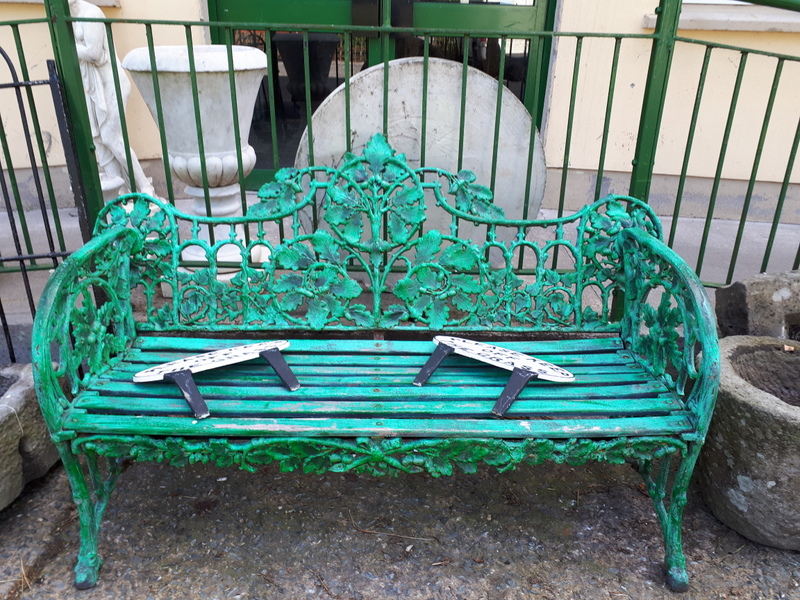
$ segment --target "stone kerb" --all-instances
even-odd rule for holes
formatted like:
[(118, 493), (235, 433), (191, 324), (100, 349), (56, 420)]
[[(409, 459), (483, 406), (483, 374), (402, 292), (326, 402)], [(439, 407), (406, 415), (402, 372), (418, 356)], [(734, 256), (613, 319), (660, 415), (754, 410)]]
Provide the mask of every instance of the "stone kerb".
[(716, 313), (721, 335), (748, 335), (798, 339), (800, 332), (800, 270), (774, 274), (762, 274), (717, 290), (716, 295)]
[(42, 416), (35, 392), (30, 364), (14, 364), (0, 369), (0, 379), (13, 382), (0, 398), (0, 510), (6, 507), (20, 494), (26, 483), (42, 476), (58, 461), (58, 453), (51, 440)]

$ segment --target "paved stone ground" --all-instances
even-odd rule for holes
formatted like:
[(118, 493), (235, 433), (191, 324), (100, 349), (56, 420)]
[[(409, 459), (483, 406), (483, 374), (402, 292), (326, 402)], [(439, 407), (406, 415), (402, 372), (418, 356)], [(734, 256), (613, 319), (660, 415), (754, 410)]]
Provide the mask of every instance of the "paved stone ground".
[(676, 595), (666, 589), (660, 569), (662, 546), (650, 499), (643, 492), (637, 474), (627, 466), (595, 464), (577, 467), (549, 464), (502, 474), (489, 470), (437, 480), (424, 474), (378, 479), (369, 476), (284, 474), (268, 466), (254, 475), (202, 465), (181, 469), (155, 464), (135, 464), (121, 477), (107, 514), (100, 544), (106, 562), (97, 588), (82, 593), (71, 586), (72, 570), (77, 550), (78, 526), (64, 474), (58, 466), (0, 514), (0, 599), (62, 600), (203, 598), (378, 600), (400, 598), (419, 600), (462, 600), (678, 598), (800, 599), (800, 553), (777, 550), (749, 542), (717, 521), (693, 491), (683, 528), (692, 581), (689, 593)]

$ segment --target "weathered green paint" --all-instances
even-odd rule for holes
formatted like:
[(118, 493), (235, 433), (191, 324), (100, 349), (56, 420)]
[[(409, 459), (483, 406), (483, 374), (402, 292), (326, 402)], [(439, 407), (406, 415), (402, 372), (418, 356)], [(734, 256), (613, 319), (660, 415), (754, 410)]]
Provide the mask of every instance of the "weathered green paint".
[(342, 472), (355, 471), (378, 475), (427, 472), (436, 477), (451, 475), (457, 468), (466, 473), (475, 473), (480, 462), (495, 467), (502, 472), (522, 463), (540, 464), (548, 460), (573, 464), (582, 464), (589, 461), (603, 461), (620, 464), (628, 460), (643, 460), (686, 453), (687, 444), (673, 438), (635, 438), (595, 441), (573, 439), (562, 441), (536, 439), (518, 440), (472, 439), (411, 440), (358, 438), (352, 439), (335, 438), (300, 440), (293, 438), (268, 438), (227, 442), (223, 440), (190, 440), (172, 436), (162, 439), (140, 436), (91, 436), (72, 441), (73, 450), (114, 458), (132, 458), (136, 460), (166, 462), (175, 466), (183, 466), (194, 463), (211, 463), (226, 467), (235, 465), (245, 470), (255, 471), (258, 466), (277, 463), (283, 473), (301, 469), (307, 473)]
[[(234, 399), (214, 400), (208, 390), (201, 387), (201, 392), (214, 416), (259, 416), (270, 414), (307, 416), (311, 415), (340, 416), (390, 416), (399, 417), (407, 415), (424, 416), (430, 415), (479, 418), (488, 415), (502, 387), (498, 389), (488, 401), (466, 400), (458, 398), (447, 398), (431, 402), (422, 400), (400, 401), (393, 400), (371, 401), (351, 400), (347, 402), (325, 399), (317, 400), (291, 399), (271, 400)], [(512, 417), (537, 415), (542, 416), (558, 415), (577, 410), (585, 416), (613, 415), (655, 414), (681, 410), (681, 404), (672, 397), (666, 395), (654, 398), (638, 398), (633, 403), (628, 398), (604, 400), (582, 400), (579, 407), (573, 401), (571, 406), (562, 401), (535, 398), (531, 400), (517, 399), (505, 415)], [(131, 414), (192, 415), (191, 410), (183, 399), (175, 398), (174, 392), (165, 398), (141, 398), (134, 396), (93, 396), (88, 394), (76, 403), (76, 408), (92, 413), (125, 411)], [(265, 391), (262, 386), (260, 398), (264, 397)], [(458, 381), (451, 381), (450, 385), (457, 385)]]
[[(120, 197), (101, 212), (93, 239), (58, 268), (46, 287), (34, 327), (33, 372), (45, 419), (67, 467), (81, 520), (82, 544), (76, 573), (80, 585), (93, 585), (98, 573), (97, 533), (120, 458), (166, 461), (178, 466), (201, 461), (247, 469), (277, 461), (283, 470), (452, 473), (455, 465), (471, 473), (481, 461), (505, 469), (520, 463), (634, 460), (639, 465), (663, 527), (670, 586), (683, 590), (688, 583), (680, 540), (681, 515), (696, 454), (707, 432), (719, 374), (714, 315), (699, 279), (661, 240), (661, 225), (647, 205), (630, 197), (610, 196), (568, 217), (544, 221), (506, 219), (488, 191), (467, 171), (454, 174), (431, 168), (413, 169), (377, 135), (359, 157), (348, 153), (341, 168), (282, 169), (243, 218), (215, 218), (190, 216), (140, 193)], [(423, 388), (409, 384), (433, 347), (431, 335), (442, 330), (513, 339), (501, 345), (537, 355), (575, 371), (574, 385), (532, 381), (503, 420), (487, 415), (508, 373), (452, 356)], [(132, 384), (130, 375), (148, 366), (233, 344), (229, 338), (248, 331), (252, 338), (293, 338), (284, 355), (305, 385), (287, 393), (264, 363), (253, 361), (196, 376), (213, 414), (200, 422), (189, 416), (177, 390), (166, 384)], [(675, 456), (680, 460), (674, 481), (651, 476), (653, 461), (666, 463)], [(219, 265), (215, 254), (223, 244), (237, 244), (244, 258), (232, 264)], [(203, 248), (208, 261), (187, 268), (180, 254), (189, 244)], [(624, 319), (612, 322), (610, 306), (614, 292), (625, 292)], [(556, 249), (573, 259), (573, 271), (555, 269), (552, 264)], [(419, 341), (356, 339), (376, 334), (388, 336), (415, 333)], [(200, 238), (201, 228), (211, 225), (223, 227), (213, 244)], [(108, 481), (100, 479), (99, 455), (111, 461)], [(528, 340), (536, 334), (558, 334), (555, 342)], [(219, 281), (223, 266), (233, 270), (228, 284)], [(250, 230), (249, 239), (238, 239), (236, 225)], [(529, 258), (520, 271), (518, 258), (524, 248)], [(438, 213), (440, 230), (425, 221)], [(133, 312), (133, 293), (144, 311)], [(85, 468), (76, 457), (87, 454)]]

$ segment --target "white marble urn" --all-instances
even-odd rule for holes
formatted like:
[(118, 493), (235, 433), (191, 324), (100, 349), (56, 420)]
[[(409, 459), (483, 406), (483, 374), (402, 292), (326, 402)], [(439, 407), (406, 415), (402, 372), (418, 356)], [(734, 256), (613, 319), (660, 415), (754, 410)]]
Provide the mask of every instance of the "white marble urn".
[[(232, 107), (228, 49), (225, 45), (196, 45), (193, 49), (206, 173), (213, 216), (231, 216), (241, 209), (237, 154), (241, 152), (244, 176), (253, 170), (256, 160), (255, 152), (247, 141), (255, 103), (261, 82), (267, 71), (267, 56), (260, 49), (242, 46), (232, 46), (232, 54), (237, 106), (239, 139), (235, 137), (234, 114)], [(170, 168), (175, 176), (187, 185), (186, 193), (194, 199), (194, 212), (205, 216), (205, 198), (191, 72), (187, 46), (155, 46), (154, 51)], [(128, 70), (142, 95), (154, 119), (158, 121), (151, 60), (148, 47), (133, 49), (121, 63)]]

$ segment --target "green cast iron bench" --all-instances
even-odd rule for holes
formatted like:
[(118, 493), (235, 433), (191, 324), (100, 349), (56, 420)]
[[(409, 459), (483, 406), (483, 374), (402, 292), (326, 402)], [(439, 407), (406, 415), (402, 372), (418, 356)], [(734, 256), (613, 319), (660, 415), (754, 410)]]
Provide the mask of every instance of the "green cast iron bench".
[[(661, 224), (647, 205), (630, 197), (609, 196), (569, 217), (542, 221), (507, 219), (470, 172), (454, 174), (431, 168), (413, 169), (377, 135), (360, 156), (347, 155), (341, 168), (281, 169), (242, 218), (193, 217), (153, 198), (135, 194), (121, 197), (103, 209), (92, 240), (55, 270), (43, 295), (35, 323), (33, 348), (36, 386), (43, 412), (68, 474), (80, 520), (81, 536), (75, 583), (80, 589), (96, 584), (101, 563), (97, 542), (103, 513), (124, 461), (162, 461), (177, 466), (200, 462), (249, 470), (274, 462), (285, 471), (450, 474), (457, 470), (473, 473), (481, 463), (506, 471), (521, 463), (606, 461), (633, 464), (643, 477), (664, 534), (668, 584), (675, 590), (687, 590), (688, 579), (682, 547), (681, 524), (689, 481), (712, 415), (718, 379), (716, 324), (705, 292), (691, 269), (661, 241)], [(531, 380), (501, 419), (490, 413), (510, 372), (460, 356), (449, 356), (423, 387), (411, 383), (435, 348), (432, 337), (438, 332), (489, 342), (548, 361), (575, 374), (572, 384)], [(195, 354), (268, 339), (291, 342), (282, 354), (302, 386), (289, 392), (266, 362), (258, 359), (196, 374), (194, 378), (211, 416), (196, 419), (177, 386), (169, 382), (133, 383), (132, 376), (141, 370)]]

